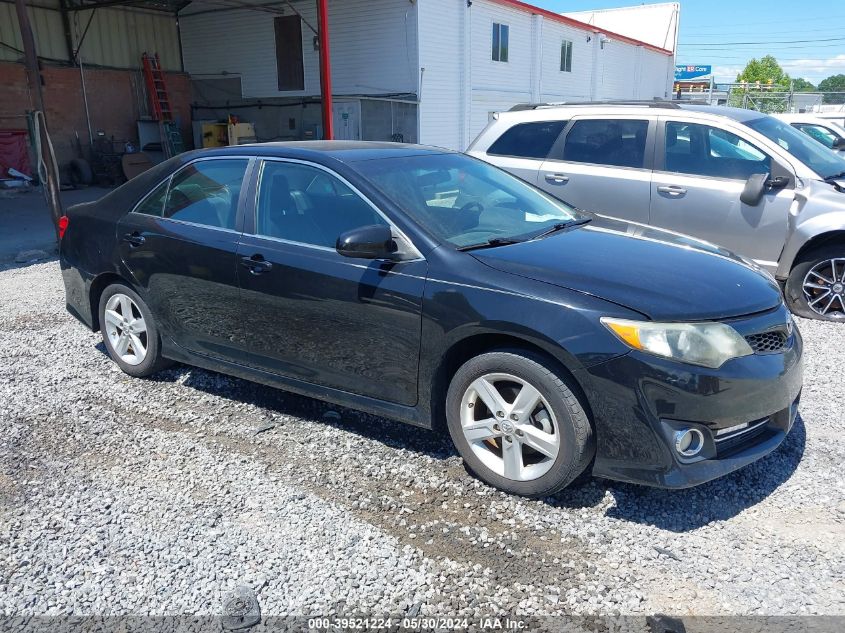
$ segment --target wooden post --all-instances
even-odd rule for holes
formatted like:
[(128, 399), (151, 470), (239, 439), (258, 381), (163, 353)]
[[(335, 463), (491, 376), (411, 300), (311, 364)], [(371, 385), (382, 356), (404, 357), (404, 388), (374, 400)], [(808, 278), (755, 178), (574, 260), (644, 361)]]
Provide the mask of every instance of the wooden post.
[(59, 193), (59, 175), (54, 168), (54, 159), (51, 146), (47, 141), (48, 137), (47, 126), (39, 64), (34, 38), (26, 6), (25, 0), (15, 0), (16, 8), (24, 51), (27, 77), (34, 108), (42, 114), (35, 117), (32, 127), (41, 140), (40, 147), (40, 155), (36, 155), (36, 170), (40, 175), (39, 164), (43, 161), (45, 168), (45, 182), (40, 182), (51, 213), (58, 242), (58, 225), (59, 219), (63, 213)]

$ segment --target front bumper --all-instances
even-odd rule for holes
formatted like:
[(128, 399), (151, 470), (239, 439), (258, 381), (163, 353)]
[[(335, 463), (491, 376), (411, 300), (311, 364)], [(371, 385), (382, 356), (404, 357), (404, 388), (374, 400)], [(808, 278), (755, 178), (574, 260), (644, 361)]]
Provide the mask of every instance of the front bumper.
[[(590, 368), (590, 400), (596, 424), (597, 451), (593, 469), (594, 476), (667, 488), (686, 488), (717, 478), (759, 459), (779, 446), (791, 429), (796, 417), (803, 379), (802, 338), (796, 327), (784, 351), (776, 353), (762, 353), (731, 360), (718, 369), (692, 366), (635, 351)], [(673, 433), (680, 428), (697, 428), (704, 436), (705, 450), (694, 460), (683, 459), (674, 448)], [(784, 307), (768, 313), (730, 322), (743, 334), (784, 324), (789, 317)]]

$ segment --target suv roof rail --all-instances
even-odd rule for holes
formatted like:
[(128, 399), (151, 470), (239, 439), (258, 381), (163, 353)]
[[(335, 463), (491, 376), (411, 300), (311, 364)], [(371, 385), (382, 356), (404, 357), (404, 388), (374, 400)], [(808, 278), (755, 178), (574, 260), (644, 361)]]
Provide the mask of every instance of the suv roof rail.
[(558, 102), (550, 103), (527, 103), (517, 104), (510, 108), (509, 111), (517, 111), (532, 110), (565, 106), (593, 106), (600, 105), (623, 106), (637, 106), (657, 108), (676, 109), (682, 108), (677, 102), (657, 100), (605, 100), (603, 101)]

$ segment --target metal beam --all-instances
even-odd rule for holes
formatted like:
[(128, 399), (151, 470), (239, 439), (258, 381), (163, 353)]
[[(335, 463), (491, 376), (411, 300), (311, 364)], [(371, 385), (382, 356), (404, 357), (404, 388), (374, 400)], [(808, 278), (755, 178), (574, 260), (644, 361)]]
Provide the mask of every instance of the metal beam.
[(322, 108), (323, 138), (330, 141), (334, 138), (333, 125), (331, 69), (329, 37), (328, 14), (327, 0), (317, 0), (318, 28)]

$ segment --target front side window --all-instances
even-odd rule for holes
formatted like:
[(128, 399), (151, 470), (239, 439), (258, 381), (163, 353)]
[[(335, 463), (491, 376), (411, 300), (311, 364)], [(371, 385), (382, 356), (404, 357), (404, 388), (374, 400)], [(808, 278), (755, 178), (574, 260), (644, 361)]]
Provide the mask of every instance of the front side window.
[(238, 200), (249, 160), (245, 159), (217, 159), (198, 161), (189, 165), (174, 175), (171, 181), (163, 211), (163, 217), (181, 221), (234, 230), (236, 222)]
[(492, 61), (508, 62), (508, 58), (509, 26), (497, 23), (493, 23), (492, 38)]
[(553, 145), (566, 125), (567, 121), (545, 121), (517, 124), (510, 128), (499, 137), (490, 147), (487, 152), (490, 155), (522, 157), (526, 158), (545, 159), (548, 155)]
[(572, 55), (573, 41), (563, 40), (561, 47), (560, 70), (563, 72), (572, 72)]
[(345, 232), (358, 227), (377, 224), (387, 225), (386, 221), (362, 198), (339, 179), (323, 170), (306, 164), (272, 161), (266, 161), (262, 168), (259, 186), (256, 213), (256, 234), (309, 245), (334, 248), (340, 235)]
[(567, 135), (563, 153), (563, 160), (568, 161), (613, 166), (640, 168), (644, 166), (646, 144), (648, 128), (648, 120), (612, 119), (588, 119), (576, 121)]
[(706, 125), (671, 121), (666, 123), (665, 132), (665, 171), (719, 178), (746, 180), (753, 174), (770, 173), (771, 163), (770, 157), (753, 145), (732, 132)]
[(524, 238), (555, 225), (584, 217), (577, 211), (506, 172), (486, 163), (461, 154), (447, 153), (354, 162), (354, 167), (374, 184), (412, 219), (438, 238), (459, 247), (500, 239)]

